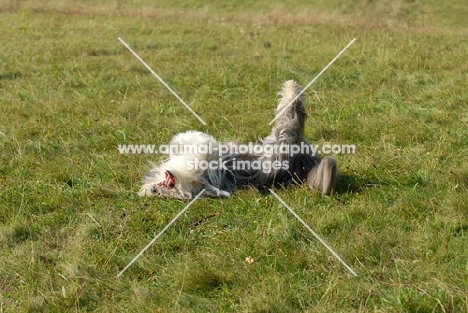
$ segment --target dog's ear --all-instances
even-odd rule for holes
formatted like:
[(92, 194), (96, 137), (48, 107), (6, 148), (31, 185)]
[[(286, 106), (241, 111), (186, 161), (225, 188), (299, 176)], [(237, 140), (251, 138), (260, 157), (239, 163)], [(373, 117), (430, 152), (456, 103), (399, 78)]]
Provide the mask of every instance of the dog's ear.
[(331, 157), (326, 157), (321, 160), (319, 165), (311, 170), (308, 175), (307, 180), (307, 185), (313, 190), (318, 190), (325, 194), (330, 194), (335, 187), (338, 168), (337, 163), (335, 159)]

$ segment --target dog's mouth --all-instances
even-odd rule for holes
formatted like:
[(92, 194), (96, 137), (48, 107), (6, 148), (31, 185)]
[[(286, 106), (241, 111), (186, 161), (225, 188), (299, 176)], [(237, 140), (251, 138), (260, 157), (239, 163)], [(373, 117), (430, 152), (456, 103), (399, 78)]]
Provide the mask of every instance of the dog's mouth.
[(158, 186), (168, 188), (166, 189), (171, 189), (175, 187), (175, 179), (174, 175), (170, 172), (169, 171), (165, 171), (165, 178), (163, 182), (158, 183)]

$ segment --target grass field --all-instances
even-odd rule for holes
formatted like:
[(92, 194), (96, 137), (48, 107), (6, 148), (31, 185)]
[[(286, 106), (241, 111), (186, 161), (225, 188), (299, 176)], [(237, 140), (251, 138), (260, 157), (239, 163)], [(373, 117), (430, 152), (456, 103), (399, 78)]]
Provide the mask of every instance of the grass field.
[[(306, 4), (293, 0), (278, 5), (265, 0), (197, 3), (193, 0), (165, 1), (27, 1), (12, 0), (0, 3), (0, 312), (468, 312), (468, 12), (464, 1), (311, 1)], [(232, 199), (199, 199), (196, 203), (118, 279), (117, 275), (148, 242), (188, 203), (179, 200), (138, 198), (142, 174), (161, 155), (119, 154), (118, 144), (166, 144), (178, 132), (195, 129), (207, 132), (221, 140), (254, 141), (268, 134), (281, 84), (288, 78), (306, 84), (354, 37), (356, 41), (308, 90), (307, 138), (318, 144), (355, 144), (356, 155), (337, 155), (341, 177), (336, 193), (327, 198), (302, 188), (276, 191), (359, 275), (354, 277), (271, 195), (252, 190), (238, 191)], [(204, 127), (116, 38), (121, 37), (209, 124)], [(191, 222), (213, 214), (198, 227), (191, 227)]]

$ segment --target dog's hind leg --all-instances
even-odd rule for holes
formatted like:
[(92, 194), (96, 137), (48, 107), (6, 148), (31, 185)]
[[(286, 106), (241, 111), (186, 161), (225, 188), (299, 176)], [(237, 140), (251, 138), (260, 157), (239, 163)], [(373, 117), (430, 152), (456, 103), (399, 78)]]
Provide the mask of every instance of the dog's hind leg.
[[(291, 80), (284, 82), (283, 89), (277, 94), (282, 96), (277, 107), (277, 115), (274, 127), (272, 129), (271, 133), (263, 140), (264, 152), (265, 152), (267, 147), (284, 147), (287, 152), (292, 145), (298, 145), (302, 142), (305, 142), (304, 135), (304, 125), (307, 117), (304, 105), (305, 103), (305, 99), (304, 94), (301, 94), (302, 89), (298, 84)], [(290, 156), (288, 153), (279, 153), (267, 155), (265, 154), (258, 156), (261, 161), (281, 161), (288, 160)]]
[(336, 177), (338, 168), (336, 160), (332, 157), (324, 157), (321, 161), (319, 165), (311, 170), (307, 177), (307, 184), (311, 189), (320, 191), (324, 194), (330, 194), (335, 187)]
[[(276, 120), (271, 132), (263, 141), (263, 154), (257, 156), (259, 161), (263, 164), (280, 164), (282, 168), (271, 170), (265, 168), (255, 176), (260, 187), (275, 184), (280, 184), (287, 185), (293, 181), (297, 177), (305, 178), (311, 168), (299, 168), (300, 173), (296, 173), (294, 169), (296, 164), (292, 164), (293, 159), (300, 160), (291, 153), (291, 148), (296, 148), (302, 146), (309, 146), (304, 137), (304, 126), (307, 116), (305, 109), (305, 98), (302, 87), (292, 80), (284, 82), (282, 90), (277, 94), (281, 97), (276, 110)], [(300, 153), (304, 153), (296, 150), (295, 154)], [(309, 162), (312, 167), (315, 162)], [(269, 151), (273, 153), (266, 153)]]
[(276, 112), (276, 122), (269, 137), (272, 137), (278, 143), (283, 141), (288, 144), (300, 142), (303, 138), (304, 126), (307, 116), (305, 109), (305, 96), (303, 92), (302, 87), (292, 80), (284, 82), (282, 90), (277, 94), (282, 97), (278, 104)]

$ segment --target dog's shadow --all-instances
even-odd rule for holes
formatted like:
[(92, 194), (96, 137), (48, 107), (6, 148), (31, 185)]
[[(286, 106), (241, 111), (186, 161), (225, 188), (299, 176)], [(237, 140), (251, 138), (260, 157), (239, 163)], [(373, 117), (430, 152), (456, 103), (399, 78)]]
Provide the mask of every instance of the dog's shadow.
[[(334, 193), (340, 195), (344, 194), (348, 194), (359, 193), (366, 190), (394, 184), (394, 183), (376, 176), (370, 175), (369, 174), (365, 176), (349, 174), (350, 173), (339, 173), (338, 176), (335, 188)], [(411, 182), (406, 183), (411, 185)]]
[(358, 176), (345, 173), (340, 173), (337, 178), (336, 184), (334, 192), (336, 194), (358, 193), (372, 184), (376, 180), (367, 178), (368, 179), (359, 178)]
[[(346, 173), (339, 173), (337, 179), (336, 185), (332, 194), (338, 195), (359, 193), (364, 190), (378, 186), (384, 185), (388, 185), (390, 183), (383, 182), (375, 177), (363, 177)], [(287, 187), (280, 185), (274, 186), (265, 186), (257, 188), (259, 193), (265, 196), (270, 194), (270, 188), (279, 189), (288, 189)]]

